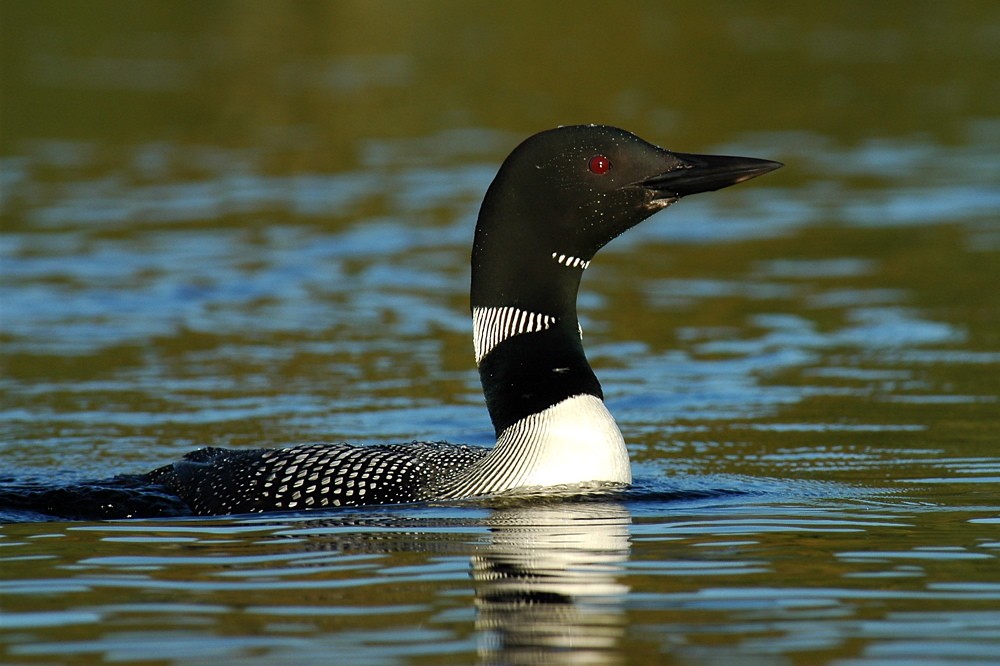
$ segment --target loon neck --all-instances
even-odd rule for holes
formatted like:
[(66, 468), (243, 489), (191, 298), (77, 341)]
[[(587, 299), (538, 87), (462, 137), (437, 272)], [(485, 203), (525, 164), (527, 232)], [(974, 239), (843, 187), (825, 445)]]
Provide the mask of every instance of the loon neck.
[(471, 300), (475, 355), (487, 404), (498, 439), (504, 430), (522, 419), (576, 395), (590, 395), (603, 400), (601, 387), (585, 356), (577, 314), (576, 301), (582, 275), (590, 260), (582, 255), (575, 256), (554, 251), (545, 243), (526, 243), (520, 248), (510, 245), (510, 234), (491, 234), (487, 231), (498, 222), (486, 213), (486, 203), (477, 226), (472, 258)]
[(590, 395), (602, 401), (603, 393), (600, 384), (586, 358), (582, 345), (579, 323), (574, 313), (561, 316), (531, 311), (513, 306), (473, 307), (474, 344), (480, 377), (488, 409), (498, 438), (506, 429), (530, 416), (577, 395)]
[(630, 483), (631, 478), (628, 454), (618, 426), (604, 404), (602, 388), (584, 353), (576, 303), (581, 277), (601, 243), (586, 239), (586, 233), (556, 234), (549, 222), (567, 213), (546, 209), (545, 198), (528, 202), (504, 185), (508, 174), (502, 169), (488, 192), (481, 209), (472, 252), (471, 300), (476, 361), (498, 443), (486, 457), (448, 482), (444, 496), (493, 493), (513, 488), (596, 482)]
[[(575, 298), (568, 304), (549, 298), (547, 308), (530, 309), (519, 304), (496, 305), (474, 304), (472, 309), (475, 355), (486, 400), (498, 439), (495, 447), (484, 459), (448, 482), (444, 497), (495, 493), (514, 488), (605, 482), (626, 484), (632, 482), (628, 453), (618, 426), (604, 404), (601, 386), (585, 356), (575, 305)], [(562, 264), (562, 270), (575, 270), (574, 286), (579, 284), (579, 273), (585, 267)], [(543, 287), (534, 285), (540, 294), (535, 296), (535, 302), (545, 304)]]

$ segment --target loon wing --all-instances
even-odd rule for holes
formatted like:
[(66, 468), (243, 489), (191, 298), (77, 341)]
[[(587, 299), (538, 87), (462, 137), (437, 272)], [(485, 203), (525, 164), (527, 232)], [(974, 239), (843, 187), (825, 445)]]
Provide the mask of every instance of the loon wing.
[(413, 442), (409, 444), (358, 446), (343, 444), (312, 444), (280, 449), (241, 450), (210, 447), (191, 452), (180, 461), (155, 470), (148, 475), (150, 480), (165, 486), (186, 502), (196, 514), (211, 515), (409, 502), (429, 499), (428, 489), (482, 459), (489, 451), (485, 448), (439, 442)]

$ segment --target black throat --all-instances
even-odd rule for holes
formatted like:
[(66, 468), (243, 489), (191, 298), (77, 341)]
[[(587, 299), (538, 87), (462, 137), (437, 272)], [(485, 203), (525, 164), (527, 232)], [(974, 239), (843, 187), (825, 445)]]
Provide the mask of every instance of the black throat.
[[(572, 396), (587, 394), (603, 399), (601, 387), (585, 356), (575, 315), (565, 319), (558, 319), (545, 329), (513, 334), (496, 344), (479, 362), (479, 371), (488, 409), (498, 438), (505, 429), (526, 417), (544, 410)], [(510, 319), (520, 316), (516, 311), (510, 311)]]
[(684, 196), (727, 187), (778, 168), (779, 163), (751, 158), (671, 153), (622, 130), (605, 126), (570, 126), (539, 133), (522, 142), (505, 160), (485, 195), (479, 216), (472, 253), (471, 304), (475, 330), (476, 356), (486, 400), (498, 437), (508, 426), (581, 393), (602, 399), (601, 387), (584, 355), (575, 305), (582, 273), (596, 253), (608, 242)]
[(573, 238), (553, 239), (546, 231), (549, 226), (540, 216), (556, 214), (552, 211), (524, 210), (520, 202), (498, 192), (511, 192), (494, 182), (481, 210), (472, 253), (472, 278), (470, 299), (478, 338), (486, 338), (492, 343), (477, 360), (486, 402), (497, 436), (513, 424), (573, 396), (587, 394), (603, 399), (601, 387), (584, 354), (577, 315), (577, 296), (583, 271), (596, 250)]

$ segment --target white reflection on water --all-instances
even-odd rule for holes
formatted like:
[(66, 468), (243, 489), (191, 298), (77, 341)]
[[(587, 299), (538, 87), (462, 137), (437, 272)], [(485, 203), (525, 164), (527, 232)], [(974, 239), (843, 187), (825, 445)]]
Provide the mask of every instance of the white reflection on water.
[(480, 634), (480, 657), (488, 663), (543, 663), (574, 664), (584, 662), (617, 663), (627, 623), (623, 603), (629, 591), (622, 568), (629, 555), (629, 513), (624, 505), (613, 503), (583, 503), (501, 509), (493, 512), (486, 521), (492, 536), (489, 547), (471, 560), (477, 610), (476, 627)]

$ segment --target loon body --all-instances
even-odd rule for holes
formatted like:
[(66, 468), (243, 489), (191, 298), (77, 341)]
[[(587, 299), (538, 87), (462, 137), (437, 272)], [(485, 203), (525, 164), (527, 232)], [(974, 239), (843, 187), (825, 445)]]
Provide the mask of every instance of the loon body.
[(667, 151), (615, 127), (587, 125), (556, 128), (529, 137), (506, 158), (485, 196), (478, 218), (472, 254), (471, 306), (475, 357), (497, 441), (493, 448), (426, 442), (376, 446), (330, 444), (251, 450), (205, 448), (143, 476), (178, 497), (197, 515), (226, 514), (469, 497), (522, 489), (575, 484), (630, 484), (630, 459), (619, 428), (604, 403), (602, 389), (584, 354), (575, 302), (582, 275), (599, 249), (622, 233), (686, 195), (724, 188), (776, 169), (782, 164), (760, 159), (686, 154)]

